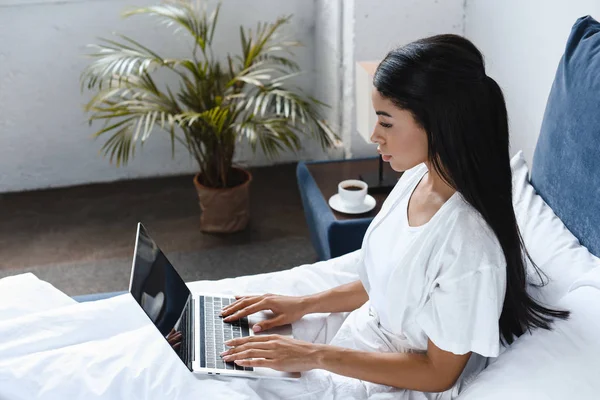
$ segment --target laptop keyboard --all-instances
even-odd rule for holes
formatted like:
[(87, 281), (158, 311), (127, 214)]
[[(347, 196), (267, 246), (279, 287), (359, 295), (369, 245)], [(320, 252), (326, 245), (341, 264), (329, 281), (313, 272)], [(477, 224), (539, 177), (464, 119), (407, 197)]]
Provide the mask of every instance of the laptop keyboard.
[(238, 370), (253, 371), (253, 367), (246, 367), (240, 366), (232, 362), (224, 362), (219, 354), (229, 348), (223, 343), (233, 338), (245, 337), (249, 336), (249, 328), (247, 316), (236, 321), (229, 323), (223, 322), (223, 318), (219, 315), (223, 307), (228, 305), (236, 300), (232, 298), (227, 298), (204, 296), (200, 296), (200, 361), (201, 367), (229, 370)]
[(193, 314), (193, 307), (194, 303), (190, 302), (186, 308), (181, 318), (179, 326), (179, 330), (183, 332), (181, 343), (177, 351), (179, 356), (184, 363), (191, 369), (191, 360), (193, 353), (193, 337), (194, 337), (192, 328), (191, 323), (190, 315)]

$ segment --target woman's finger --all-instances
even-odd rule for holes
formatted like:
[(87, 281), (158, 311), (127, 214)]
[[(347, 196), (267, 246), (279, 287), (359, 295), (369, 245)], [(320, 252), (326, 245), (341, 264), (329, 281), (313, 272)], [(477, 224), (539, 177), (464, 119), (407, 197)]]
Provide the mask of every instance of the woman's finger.
[(238, 346), (246, 343), (253, 342), (266, 342), (271, 341), (282, 338), (282, 335), (271, 334), (269, 335), (258, 335), (238, 338), (232, 339), (224, 343), (228, 346)]
[(250, 349), (241, 352), (224, 356), (223, 361), (230, 362), (241, 359), (254, 358), (258, 358), (271, 359), (275, 356), (275, 352), (271, 350), (255, 349)]
[(235, 314), (232, 314), (225, 318), (224, 321), (227, 322), (233, 321), (247, 316), (256, 313), (256, 312), (269, 309), (268, 302), (263, 299), (259, 299), (255, 303), (248, 304), (243, 308), (239, 309)]
[(277, 346), (274, 345), (274, 342), (255, 342), (253, 343), (248, 343), (231, 348), (225, 351), (220, 354), (222, 356), (239, 353), (240, 352), (251, 349), (274, 350)]
[(247, 296), (223, 308), (221, 314), (222, 316), (226, 316), (231, 314), (249, 305), (254, 303), (252, 302), (260, 301), (260, 296)]
[(256, 359), (252, 360), (234, 360), (237, 365), (249, 367), (265, 367), (274, 369), (278, 369), (275, 367), (277, 366), (276, 361), (272, 360), (264, 359)]

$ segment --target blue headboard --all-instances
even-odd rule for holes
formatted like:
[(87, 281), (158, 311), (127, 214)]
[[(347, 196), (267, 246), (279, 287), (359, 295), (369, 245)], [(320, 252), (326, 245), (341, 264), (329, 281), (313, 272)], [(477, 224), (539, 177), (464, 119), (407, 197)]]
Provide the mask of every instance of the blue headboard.
[(540, 134), (535, 151), (531, 174), (532, 185), (565, 225), (591, 253), (600, 257), (600, 24), (589, 15), (578, 19), (575, 23), (568, 39), (565, 51), (560, 61), (552, 88), (548, 99)]

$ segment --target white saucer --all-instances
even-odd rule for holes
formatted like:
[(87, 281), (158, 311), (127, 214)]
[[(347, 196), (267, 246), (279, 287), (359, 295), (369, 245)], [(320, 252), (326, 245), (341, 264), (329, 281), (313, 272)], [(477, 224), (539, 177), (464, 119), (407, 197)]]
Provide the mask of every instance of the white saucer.
[(372, 210), (376, 205), (376, 201), (371, 195), (367, 194), (363, 203), (359, 205), (350, 207), (343, 202), (338, 194), (334, 194), (329, 200), (330, 207), (336, 211), (343, 213), (350, 214), (360, 214), (365, 213)]

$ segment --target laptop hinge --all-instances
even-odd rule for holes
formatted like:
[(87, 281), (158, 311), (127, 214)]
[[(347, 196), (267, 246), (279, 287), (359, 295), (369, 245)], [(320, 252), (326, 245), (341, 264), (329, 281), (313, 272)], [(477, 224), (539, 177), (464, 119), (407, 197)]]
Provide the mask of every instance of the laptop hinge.
[(192, 353), (190, 359), (195, 362), (195, 322), (197, 318), (195, 311), (195, 301), (193, 297), (192, 296), (191, 307), (191, 314), (188, 319), (190, 327), (190, 334), (189, 338), (191, 338), (191, 344), (190, 348)]

